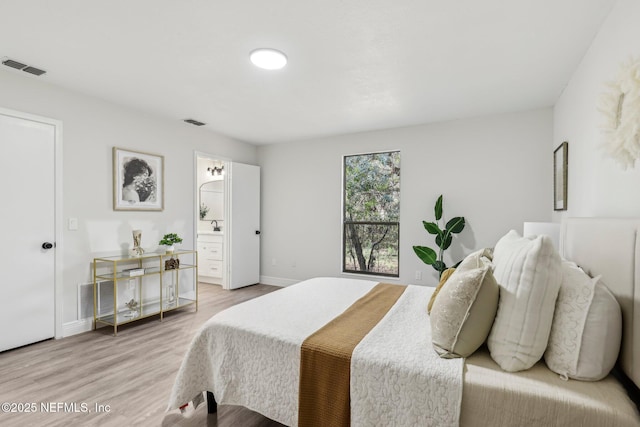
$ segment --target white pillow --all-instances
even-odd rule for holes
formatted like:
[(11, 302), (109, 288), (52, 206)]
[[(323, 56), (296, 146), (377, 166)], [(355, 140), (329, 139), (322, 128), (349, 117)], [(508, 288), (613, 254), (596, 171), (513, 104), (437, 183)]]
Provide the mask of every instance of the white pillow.
[(588, 381), (596, 381), (606, 377), (615, 364), (619, 353), (622, 333), (622, 317), (620, 308), (616, 299), (598, 277), (592, 279), (582, 270), (573, 263), (564, 260), (562, 264), (563, 277), (559, 293), (548, 346), (544, 356), (548, 368), (564, 377)]
[(435, 351), (444, 358), (468, 357), (484, 343), (489, 333), (494, 320), (499, 298), (499, 288), (491, 272), (492, 267), (489, 250), (483, 249), (467, 256), (451, 275), (435, 300), (430, 315), (430, 321), (432, 333), (432, 341)]
[(491, 356), (504, 371), (514, 372), (529, 369), (542, 357), (546, 348), (552, 323), (555, 304), (561, 280), (560, 257), (554, 248), (551, 240), (547, 235), (527, 238), (520, 237), (516, 230), (512, 230), (496, 243), (493, 260), (494, 266), (494, 276), (500, 287), (499, 304), (495, 320), (488, 339), (488, 345)]

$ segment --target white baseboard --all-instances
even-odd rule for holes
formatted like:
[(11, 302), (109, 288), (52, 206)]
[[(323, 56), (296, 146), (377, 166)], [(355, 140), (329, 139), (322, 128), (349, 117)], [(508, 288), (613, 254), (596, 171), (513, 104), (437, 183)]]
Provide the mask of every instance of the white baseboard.
[(300, 280), (281, 278), (266, 276), (260, 276), (260, 283), (263, 284), (276, 286), (285, 287), (298, 283)]
[(66, 337), (74, 335), (85, 332), (91, 331), (93, 328), (93, 321), (92, 317), (87, 319), (84, 319), (70, 322), (63, 324), (63, 332), (62, 336)]

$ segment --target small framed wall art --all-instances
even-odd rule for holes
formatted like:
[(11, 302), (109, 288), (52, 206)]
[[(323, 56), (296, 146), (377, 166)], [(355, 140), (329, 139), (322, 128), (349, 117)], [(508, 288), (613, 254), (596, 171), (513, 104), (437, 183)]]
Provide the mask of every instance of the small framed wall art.
[(126, 150), (114, 146), (113, 151), (113, 209), (128, 211), (162, 211), (164, 207), (164, 157), (160, 155)]
[(554, 161), (553, 159), (554, 177), (553, 181), (554, 187), (554, 210), (557, 211), (567, 210), (567, 203), (568, 155), (568, 142), (565, 141), (554, 150)]

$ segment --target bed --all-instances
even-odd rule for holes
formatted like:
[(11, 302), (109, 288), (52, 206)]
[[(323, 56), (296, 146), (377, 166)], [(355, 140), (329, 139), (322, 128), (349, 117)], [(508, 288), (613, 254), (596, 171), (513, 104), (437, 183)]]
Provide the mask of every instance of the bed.
[[(434, 288), (407, 285), (369, 330), (365, 330), (350, 356), (348, 382), (347, 410), (351, 425), (524, 426), (640, 426), (640, 417), (635, 403), (640, 377), (640, 330), (633, 327), (640, 315), (640, 219), (570, 218), (562, 224), (560, 251), (563, 257), (576, 263), (591, 275), (602, 277), (620, 305), (622, 316), (622, 343), (615, 371), (599, 381), (567, 380), (549, 369), (542, 359), (532, 367), (516, 372), (506, 372), (491, 357), (485, 344), (468, 358), (441, 359), (433, 350), (429, 320), (425, 308)], [(312, 414), (301, 402), (318, 400), (338, 405), (341, 401), (335, 381), (343, 379), (344, 375), (325, 375), (328, 382), (316, 384), (316, 392), (305, 383), (310, 374), (304, 370), (305, 350), (312, 337), (349, 311), (374, 290), (397, 290), (397, 286), (347, 278), (314, 278), (230, 308), (214, 316), (196, 334), (179, 370), (169, 401), (168, 410), (183, 408), (186, 403), (199, 404), (205, 391), (209, 399), (210, 413), (215, 410), (215, 403), (241, 405), (288, 426), (311, 425), (301, 413)], [(316, 425), (346, 425), (316, 419)], [(352, 320), (348, 329), (363, 323), (361, 319)], [(367, 306), (366, 312), (376, 311)]]

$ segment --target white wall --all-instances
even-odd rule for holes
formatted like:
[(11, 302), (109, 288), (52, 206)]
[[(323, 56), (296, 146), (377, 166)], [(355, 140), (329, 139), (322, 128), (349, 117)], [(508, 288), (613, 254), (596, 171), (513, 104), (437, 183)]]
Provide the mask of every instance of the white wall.
[[(0, 107), (6, 108), (61, 120), (63, 124), (63, 196), (64, 222), (70, 217), (79, 218), (79, 231), (64, 231), (63, 236), (63, 261), (63, 323), (77, 321), (77, 284), (92, 282), (90, 263), (94, 256), (117, 252), (132, 243), (131, 229), (142, 229), (142, 248), (154, 250), (162, 235), (168, 232), (176, 232), (184, 238), (183, 248), (194, 248), (193, 234), (196, 215), (194, 196), (194, 151), (213, 153), (238, 162), (256, 163), (256, 147), (188, 124), (158, 117), (69, 91), (46, 83), (46, 77), (37, 78), (19, 75), (11, 71), (0, 71)], [(163, 155), (165, 160), (165, 209), (161, 212), (134, 212), (112, 211), (112, 150), (113, 146)]]
[(563, 141), (569, 141), (568, 168), (568, 211), (553, 215), (556, 222), (566, 216), (640, 216), (640, 199), (637, 194), (640, 181), (640, 164), (636, 163), (636, 169), (624, 171), (611, 159), (605, 158), (600, 147), (604, 140), (600, 127), (604, 120), (598, 109), (602, 93), (606, 91), (605, 83), (615, 79), (621, 63), (628, 61), (632, 57), (640, 57), (640, 2), (636, 0), (619, 0), (606, 20), (555, 106), (553, 148)]
[[(261, 282), (283, 284), (315, 276), (337, 276), (341, 274), (341, 185), (342, 156), (346, 154), (401, 149), (401, 185), (400, 282), (435, 285), (437, 276), (432, 267), (422, 263), (412, 251), (413, 244), (434, 246), (433, 238), (423, 229), (422, 220), (434, 221), (433, 206), (439, 194), (444, 194), (444, 212), (446, 217), (466, 216), (467, 227), (455, 240), (449, 252), (457, 261), (474, 249), (491, 246), (512, 227), (521, 231), (523, 221), (550, 221), (552, 209), (552, 154), (549, 149), (552, 139), (552, 112), (551, 108), (540, 110), (396, 129), (347, 135), (301, 142), (262, 146), (258, 148), (259, 163), (262, 168), (262, 207)], [(415, 280), (416, 269), (422, 271), (423, 280)]]

